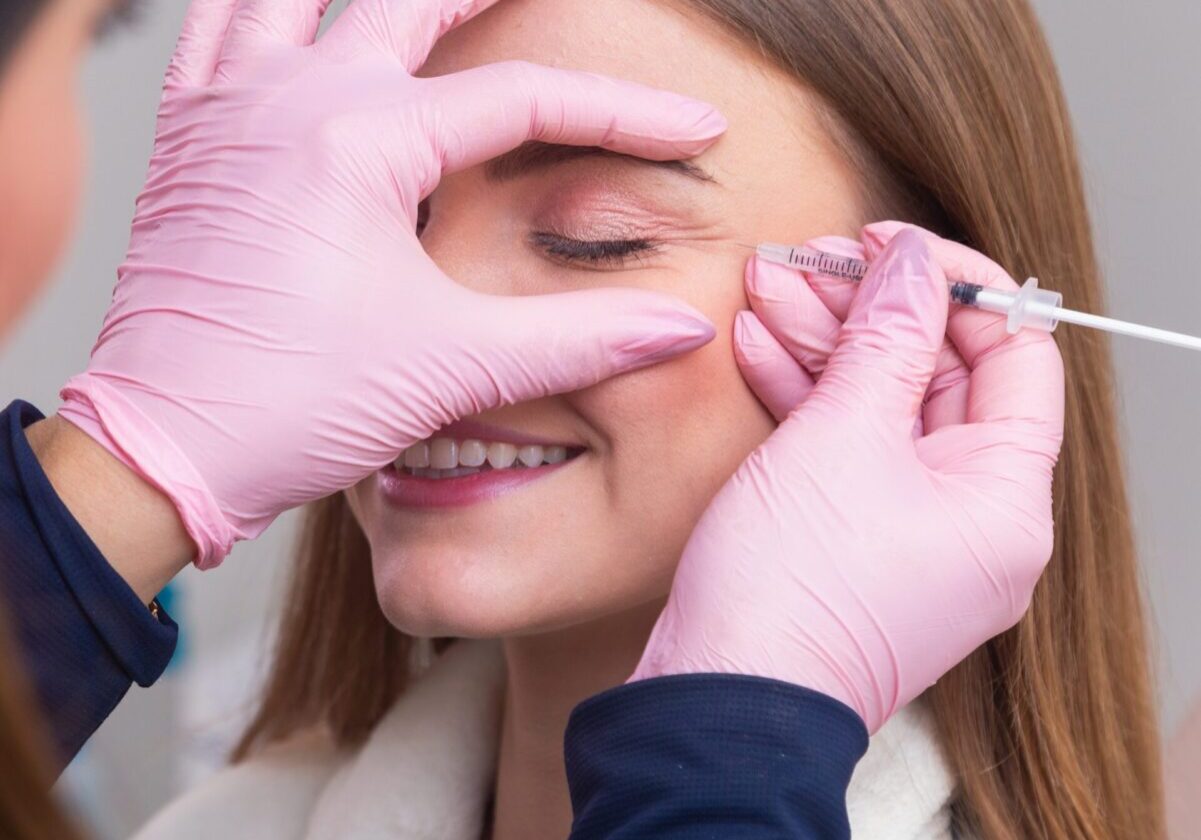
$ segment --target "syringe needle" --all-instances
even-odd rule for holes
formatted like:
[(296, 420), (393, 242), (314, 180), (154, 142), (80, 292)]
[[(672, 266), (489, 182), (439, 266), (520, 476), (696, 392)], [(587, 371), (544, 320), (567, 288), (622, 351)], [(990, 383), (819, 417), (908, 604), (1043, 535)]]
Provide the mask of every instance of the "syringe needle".
[(1053, 311), (1053, 316), (1056, 320), (1116, 333), (1150, 340), (1189, 349), (1201, 350), (1201, 338), (1180, 333), (1142, 325), (1107, 317), (1056, 307)]

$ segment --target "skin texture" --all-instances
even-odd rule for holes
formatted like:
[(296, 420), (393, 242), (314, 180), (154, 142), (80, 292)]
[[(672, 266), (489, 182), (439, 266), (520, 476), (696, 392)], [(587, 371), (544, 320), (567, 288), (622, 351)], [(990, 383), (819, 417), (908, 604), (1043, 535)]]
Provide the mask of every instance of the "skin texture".
[[(617, 75), (701, 98), (717, 106), (730, 122), (729, 133), (694, 162), (715, 179), (708, 183), (629, 160), (593, 157), (564, 162), (504, 181), (489, 178), (482, 166), (445, 178), (432, 197), (422, 245), (449, 275), (480, 291), (507, 295), (555, 292), (601, 285), (623, 285), (672, 293), (703, 312), (719, 329), (715, 341), (685, 357), (569, 394), (486, 413), (477, 419), (543, 440), (586, 447), (584, 454), (555, 473), (501, 498), (459, 509), (403, 510), (388, 506), (370, 478), (349, 492), (352, 506), (371, 542), (378, 595), (392, 623), (411, 634), (506, 638), (509, 678), (497, 795), (496, 837), (563, 836), (571, 820), (560, 743), (569, 710), (583, 698), (627, 679), (660, 610), (684, 543), (710, 498), (776, 425), (739, 374), (732, 347), (733, 316), (747, 306), (742, 279), (749, 252), (737, 242), (804, 241), (820, 234), (854, 234), (861, 222), (854, 176), (822, 130), (813, 104), (798, 87), (705, 20), (640, 0), (508, 0), (441, 41), (423, 72), (435, 75), (508, 58)], [(576, 240), (650, 239), (657, 247), (618, 264), (570, 264), (532, 245), (530, 234), (547, 232)]]

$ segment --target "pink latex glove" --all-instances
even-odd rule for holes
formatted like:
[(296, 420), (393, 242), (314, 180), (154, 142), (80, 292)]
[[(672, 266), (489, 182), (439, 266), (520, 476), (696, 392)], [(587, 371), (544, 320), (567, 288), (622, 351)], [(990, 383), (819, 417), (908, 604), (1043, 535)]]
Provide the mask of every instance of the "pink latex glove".
[[(734, 351), (743, 376), (778, 422), (782, 422), (811, 391), (830, 358), (859, 284), (852, 281), (799, 271), (793, 268), (753, 257), (748, 261), (745, 286), (751, 310), (737, 314)], [(914, 435), (920, 438), (928, 420), (931, 429), (952, 422), (965, 422), (971, 373), (949, 337), (944, 337), (930, 382), (914, 427)], [(826, 235), (804, 244), (831, 254), (866, 260), (870, 250), (856, 240)], [(886, 222), (863, 231), (872, 253), (878, 253), (884, 244), (875, 239), (879, 231), (892, 232)]]
[[(958, 308), (948, 317), (947, 277), (1016, 289), (1001, 267), (968, 249), (914, 229), (884, 224), (864, 232), (873, 267), (856, 292), (832, 355), (803, 401), (718, 493), (686, 546), (669, 599), (631, 680), (676, 673), (728, 672), (782, 679), (822, 692), (855, 709), (873, 733), (894, 713), (989, 638), (1012, 626), (1022, 615), (1052, 550), (1051, 481), (1063, 434), (1063, 367), (1057, 347), (1047, 334), (1032, 330), (1009, 337), (1002, 319), (973, 309)], [(946, 333), (971, 372), (964, 418), (928, 413), (924, 437), (913, 439), (914, 426)], [(877, 257), (879, 241), (892, 239)]]
[(592, 385), (603, 378), (695, 348), (712, 338), (712, 325), (682, 302), (636, 290), (599, 290), (523, 299), (474, 293), (445, 276), (422, 250), (415, 232), (418, 203), (434, 189), (443, 173), (477, 164), (529, 141), (592, 145), (654, 159), (688, 158), (708, 147), (727, 125), (711, 107), (671, 94), (588, 74), (509, 61), (432, 79), (412, 76), (439, 36), (496, 0), (357, 0), (315, 44), (317, 26), (328, 0), (194, 0), (167, 76), (148, 179), (137, 205), (129, 251), (87, 370), (64, 385), (62, 414), (166, 494), (177, 506), (202, 568), (219, 563), (235, 540), (257, 536), (281, 511), (350, 486), (455, 418), (496, 406)]

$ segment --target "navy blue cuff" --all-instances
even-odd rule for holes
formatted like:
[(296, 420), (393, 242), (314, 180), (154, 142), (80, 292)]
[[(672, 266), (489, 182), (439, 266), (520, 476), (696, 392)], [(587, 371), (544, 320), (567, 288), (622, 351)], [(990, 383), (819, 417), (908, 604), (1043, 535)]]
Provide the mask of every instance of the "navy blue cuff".
[(157, 620), (110, 565), (55, 492), (28, 443), (24, 429), (44, 417), (35, 407), (17, 400), (2, 412), (3, 432), (0, 436), (0, 584), (24, 659), (64, 759), (71, 757), (122, 697), (132, 681), (149, 686), (163, 673), (174, 650), (179, 628), (162, 609)]
[(16, 400), (10, 407), (14, 415), (10, 421), (11, 440), (19, 479), (24, 489), (35, 524), (47, 545), (54, 549), (51, 555), (77, 606), (133, 681), (142, 686), (152, 685), (166, 668), (176, 645), (178, 626), (163, 609), (159, 609), (157, 619), (107, 561), (58, 496), (29, 445), (23, 429), (44, 417), (34, 406)]
[(697, 674), (662, 677), (626, 684), (586, 700), (573, 710), (565, 736), (565, 759), (574, 813), (573, 840), (656, 838), (849, 838), (845, 798), (852, 771), (867, 748), (868, 734), (862, 721), (852, 709), (825, 695), (782, 681), (739, 675)]

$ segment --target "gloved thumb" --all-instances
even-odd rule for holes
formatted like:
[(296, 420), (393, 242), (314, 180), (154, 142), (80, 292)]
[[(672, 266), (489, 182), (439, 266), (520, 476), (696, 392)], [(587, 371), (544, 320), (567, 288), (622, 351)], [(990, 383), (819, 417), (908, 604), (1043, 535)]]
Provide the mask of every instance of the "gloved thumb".
[(949, 306), (947, 282), (941, 269), (932, 258), (922, 234), (914, 228), (898, 233), (872, 264), (855, 295), (829, 363), (810, 400), (823, 404), (833, 403), (874, 424), (884, 423), (909, 436), (934, 370), (945, 333)]
[(593, 289), (566, 293), (526, 296), (497, 296), (468, 292), (471, 317), (460, 320), (453, 351), (468, 355), (470, 364), (445, 367), (469, 373), (459, 377), (457, 393), (447, 397), (456, 418), (504, 405), (585, 388), (618, 374), (658, 363), (706, 344), (716, 335), (712, 323), (692, 307), (666, 294), (630, 289)]

